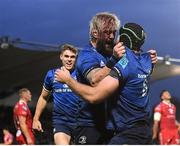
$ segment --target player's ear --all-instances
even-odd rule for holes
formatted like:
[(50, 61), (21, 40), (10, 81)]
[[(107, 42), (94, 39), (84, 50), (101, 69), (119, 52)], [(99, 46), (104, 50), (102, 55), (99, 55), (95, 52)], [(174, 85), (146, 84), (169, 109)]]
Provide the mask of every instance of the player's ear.
[(98, 37), (98, 31), (95, 29), (93, 29), (92, 32), (92, 37), (97, 39)]
[(62, 54), (58, 57), (60, 57), (60, 60), (64, 59), (62, 57), (63, 55)]

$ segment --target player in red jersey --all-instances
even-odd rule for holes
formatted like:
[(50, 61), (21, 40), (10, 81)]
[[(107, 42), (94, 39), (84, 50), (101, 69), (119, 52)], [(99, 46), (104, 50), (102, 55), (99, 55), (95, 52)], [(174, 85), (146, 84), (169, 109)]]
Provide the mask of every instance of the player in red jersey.
[(176, 109), (175, 105), (171, 103), (171, 95), (167, 90), (163, 90), (160, 95), (160, 96), (162, 100), (155, 108), (154, 113), (154, 120), (153, 131), (153, 135), (152, 139), (154, 140), (157, 139), (158, 135), (158, 129), (160, 128), (159, 136), (159, 140), (161, 145), (176, 144), (180, 144), (180, 138), (179, 134), (180, 130), (180, 123), (177, 122), (176, 117)]
[(16, 135), (16, 140), (18, 143), (19, 144), (35, 144), (35, 140), (34, 135), (32, 129), (32, 115), (30, 110), (28, 106), (28, 102), (31, 101), (31, 97), (32, 97), (31, 93), (27, 88), (23, 88), (19, 90), (19, 93), (20, 99), (16, 104), (13, 111), (14, 113), (14, 123), (17, 130)]

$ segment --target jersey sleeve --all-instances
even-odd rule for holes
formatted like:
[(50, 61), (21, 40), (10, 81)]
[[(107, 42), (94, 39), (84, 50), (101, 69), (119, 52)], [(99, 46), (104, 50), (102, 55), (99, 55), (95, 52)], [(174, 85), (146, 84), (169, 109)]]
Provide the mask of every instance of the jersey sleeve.
[(154, 110), (154, 114), (156, 112), (161, 113), (161, 105), (160, 104), (156, 106)]
[(76, 66), (78, 71), (80, 74), (80, 75), (84, 76), (85, 79), (87, 75), (91, 70), (92, 70), (96, 68), (101, 68), (100, 65), (100, 64), (97, 58), (93, 52), (94, 51), (80, 51), (80, 53), (79, 53)]
[(144, 59), (144, 63), (143, 64), (146, 69), (150, 71), (150, 74), (152, 74), (153, 70), (153, 65), (151, 60), (150, 53), (143, 53), (142, 55)]
[(115, 66), (110, 72), (109, 74), (110, 76), (119, 80), (122, 80), (123, 78), (121, 73)]
[(160, 121), (161, 117), (161, 114), (159, 112), (155, 112), (154, 115), (154, 120), (156, 121)]
[(52, 84), (54, 80), (54, 71), (53, 70), (49, 70), (46, 75), (44, 81), (43, 88), (48, 91), (51, 91), (52, 89)]
[(119, 79), (119, 81), (126, 80), (128, 77), (128, 69), (127, 65), (128, 67), (128, 62), (129, 62), (127, 58), (126, 59), (126, 55), (120, 59), (113, 68), (110, 73), (111, 76), (115, 78)]
[(154, 120), (159, 121), (160, 121), (161, 117), (161, 104), (160, 104), (156, 106), (154, 110)]
[(27, 106), (23, 104), (19, 104), (18, 107), (18, 109), (16, 113), (18, 116), (25, 116), (26, 117), (28, 113), (28, 107)]

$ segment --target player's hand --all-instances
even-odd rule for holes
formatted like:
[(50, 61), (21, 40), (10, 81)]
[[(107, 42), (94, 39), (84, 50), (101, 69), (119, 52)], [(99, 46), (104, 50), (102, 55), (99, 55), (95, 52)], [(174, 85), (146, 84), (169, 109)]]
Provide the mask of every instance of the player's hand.
[(113, 54), (115, 57), (121, 59), (119, 58), (123, 57), (124, 53), (125, 55), (126, 50), (125, 49), (125, 45), (124, 47), (122, 42), (118, 42), (114, 47), (113, 50)]
[(38, 120), (33, 120), (33, 126), (32, 126), (34, 130), (39, 130), (37, 131), (43, 132), (42, 126), (40, 121)]
[(156, 50), (152, 49), (147, 52), (150, 53), (151, 60), (153, 64), (156, 64), (158, 60), (157, 58), (157, 54)]
[(63, 82), (67, 83), (66, 82), (71, 78), (70, 73), (64, 66), (62, 67), (60, 68), (62, 69), (57, 69), (55, 73), (55, 80), (58, 81), (65, 83)]

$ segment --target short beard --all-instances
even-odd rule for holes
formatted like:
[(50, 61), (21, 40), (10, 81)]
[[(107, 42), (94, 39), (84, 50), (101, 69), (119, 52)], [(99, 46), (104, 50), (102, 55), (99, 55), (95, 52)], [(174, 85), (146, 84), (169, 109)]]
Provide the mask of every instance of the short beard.
[(114, 43), (108, 44), (108, 47), (107, 44), (105, 41), (101, 40), (99, 40), (96, 45), (96, 50), (102, 55), (106, 57), (110, 57), (112, 55), (113, 51)]

